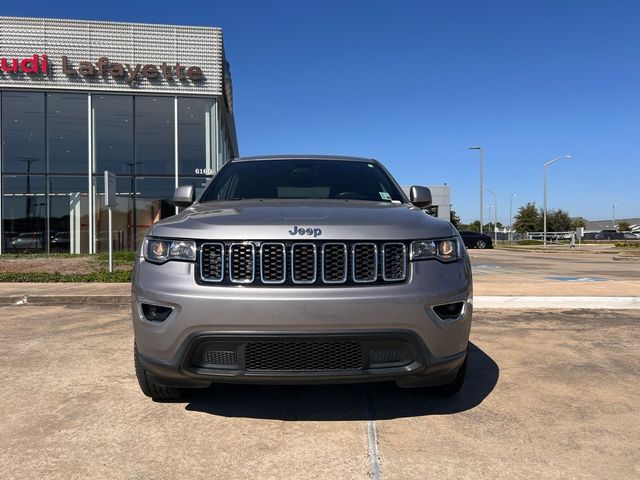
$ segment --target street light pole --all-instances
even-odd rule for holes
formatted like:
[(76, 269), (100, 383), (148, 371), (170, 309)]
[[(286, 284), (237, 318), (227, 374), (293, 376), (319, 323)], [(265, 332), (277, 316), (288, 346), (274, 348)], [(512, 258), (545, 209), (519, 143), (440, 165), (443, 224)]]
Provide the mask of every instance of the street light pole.
[(483, 199), (483, 189), (484, 191), (483, 184), (483, 150), (481, 146), (472, 146), (467, 149), (474, 150), (479, 150), (480, 158), (480, 233), (483, 233), (483, 204), (484, 206)]
[(544, 197), (543, 201), (544, 205), (543, 212), (543, 227), (544, 247), (548, 246), (547, 245), (547, 168), (554, 163), (561, 159), (565, 158), (567, 159), (572, 158), (572, 155), (567, 155), (563, 156), (559, 156), (544, 164)]
[(612, 230), (615, 229), (615, 207), (618, 205), (614, 203), (612, 206)]
[(513, 242), (512, 241), (512, 217), (513, 219), (512, 212), (512, 201), (515, 196), (516, 198), (516, 194), (512, 193), (509, 195), (510, 199), (509, 205), (510, 205), (509, 225), (509, 243)]
[(497, 245), (497, 194), (489, 188), (484, 189), (493, 195), (494, 195), (494, 222), (493, 226), (494, 234), (494, 245)]

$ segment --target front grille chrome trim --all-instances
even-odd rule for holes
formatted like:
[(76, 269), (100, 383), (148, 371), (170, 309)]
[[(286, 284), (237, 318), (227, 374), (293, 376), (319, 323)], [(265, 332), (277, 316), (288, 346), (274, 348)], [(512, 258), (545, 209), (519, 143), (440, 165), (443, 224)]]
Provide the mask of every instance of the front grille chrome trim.
[[(229, 278), (232, 283), (241, 284), (249, 284), (254, 282), (255, 278), (255, 266), (256, 248), (254, 242), (234, 242), (229, 245), (228, 262)], [(246, 279), (235, 279), (233, 275), (233, 269), (232, 265), (233, 259), (233, 251), (235, 246), (249, 246), (251, 249), (251, 264), (251, 277)]]
[[(346, 244), (338, 242), (329, 242), (322, 245), (321, 254), (321, 268), (322, 282), (328, 284), (337, 284), (346, 283), (348, 276), (348, 249)], [(344, 259), (344, 271), (343, 275), (340, 279), (336, 280), (330, 280), (326, 278), (325, 271), (325, 251), (328, 246), (337, 246), (342, 247), (343, 251)]]
[[(290, 260), (290, 265), (291, 279), (292, 283), (297, 284), (312, 284), (316, 282), (317, 278), (317, 248), (315, 244), (311, 243), (294, 243), (291, 245)], [(313, 250), (313, 278), (309, 280), (296, 280), (295, 271), (295, 254), (296, 248), (303, 246), (311, 246)]]
[[(382, 277), (384, 281), (403, 281), (406, 279), (407, 271), (407, 249), (405, 244), (400, 242), (390, 242), (382, 244)], [(388, 246), (400, 246), (402, 249), (402, 275), (399, 277), (387, 277), (386, 272), (386, 250)]]
[[(376, 243), (364, 242), (359, 243), (354, 243), (352, 246), (352, 276), (354, 283), (375, 283), (378, 279), (378, 249)], [(369, 279), (358, 279), (356, 275), (356, 249), (360, 246), (373, 246), (374, 252), (374, 273), (373, 278)]]
[[(200, 277), (203, 282), (214, 283), (219, 283), (224, 280), (225, 272), (225, 247), (224, 243), (220, 242), (209, 242), (201, 244), (200, 249), (200, 257), (199, 261), (200, 267)], [(204, 276), (204, 257), (203, 252), (204, 248), (210, 246), (219, 246), (221, 249), (221, 254), (220, 267), (221, 275), (217, 277)]]
[[(286, 247), (284, 243), (278, 242), (265, 242), (260, 245), (260, 279), (262, 283), (271, 285), (278, 284), (285, 284), (287, 275), (286, 274), (287, 269), (286, 266)], [(282, 270), (282, 280), (271, 280), (265, 279), (264, 274), (265, 268), (263, 251), (265, 246), (277, 246), (281, 247), (282, 251), (282, 261), (283, 265)]]

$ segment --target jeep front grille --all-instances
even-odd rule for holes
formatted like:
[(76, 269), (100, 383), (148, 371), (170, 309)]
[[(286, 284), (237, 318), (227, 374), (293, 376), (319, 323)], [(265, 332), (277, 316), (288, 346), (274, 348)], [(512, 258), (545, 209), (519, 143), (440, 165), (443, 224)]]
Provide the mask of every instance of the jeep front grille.
[(250, 284), (262, 286), (274, 286), (278, 285), (301, 286), (380, 284), (405, 281), (407, 277), (407, 246), (401, 242), (250, 242), (220, 241), (222, 242), (205, 242), (200, 245), (199, 277), (202, 282), (210, 284)]

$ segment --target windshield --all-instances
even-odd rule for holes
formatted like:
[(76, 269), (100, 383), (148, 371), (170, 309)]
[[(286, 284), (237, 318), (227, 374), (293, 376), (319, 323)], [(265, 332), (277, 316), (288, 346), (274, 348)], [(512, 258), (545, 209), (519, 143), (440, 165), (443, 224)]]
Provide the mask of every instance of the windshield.
[(389, 176), (374, 162), (334, 160), (322, 160), (289, 159), (285, 160), (246, 161), (228, 164), (214, 179), (199, 201), (204, 202), (222, 200), (261, 199), (346, 199), (382, 202), (403, 202), (403, 197)]

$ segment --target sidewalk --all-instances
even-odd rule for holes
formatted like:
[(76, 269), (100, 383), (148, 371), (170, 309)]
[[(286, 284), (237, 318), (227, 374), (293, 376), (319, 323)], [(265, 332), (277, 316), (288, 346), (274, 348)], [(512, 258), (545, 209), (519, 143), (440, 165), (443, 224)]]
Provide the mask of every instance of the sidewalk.
[(0, 283), (0, 305), (39, 304), (125, 304), (130, 302), (130, 293), (131, 285), (127, 283)]

